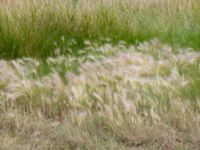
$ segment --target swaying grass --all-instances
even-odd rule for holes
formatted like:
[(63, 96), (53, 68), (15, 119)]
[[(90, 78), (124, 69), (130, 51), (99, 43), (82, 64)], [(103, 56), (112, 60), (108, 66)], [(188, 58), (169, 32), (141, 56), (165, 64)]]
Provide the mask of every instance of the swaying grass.
[[(122, 43), (115, 45), (107, 44), (93, 48), (94, 54), (89, 56), (85, 55), (78, 57), (70, 57), (59, 55), (54, 58), (48, 58), (45, 64), (41, 65), (41, 62), (36, 59), (25, 58), (9, 61), (4, 60), (0, 61), (0, 115), (0, 148), (5, 149), (103, 149), (121, 149), (198, 149), (200, 145), (200, 114), (199, 92), (200, 86), (199, 82), (200, 72), (198, 71), (200, 58), (200, 53), (187, 49), (174, 49), (155, 40), (136, 45), (127, 47)], [(45, 73), (40, 73), (44, 66), (49, 70)], [(76, 75), (72, 72), (75, 65)], [(88, 47), (93, 47), (90, 43)], [(94, 56), (97, 51), (98, 55)]]
[(116, 150), (145, 149), (178, 149), (200, 149), (200, 55), (199, 49), (200, 45), (200, 0), (89, 0), (0, 0), (0, 59), (0, 97), (0, 149), (35, 149), (39, 150), (60, 149)]
[(144, 41), (156, 37), (165, 43), (169, 43), (176, 46), (187, 47), (191, 47), (198, 50), (200, 47), (199, 41), (200, 37), (200, 7), (199, 0), (141, 0), (122, 0), (124, 1), (115, 0), (35, 0), (30, 1), (20, 0), (16, 1), (12, 0), (3, 0), (0, 5), (0, 58), (13, 58), (25, 56), (38, 57), (45, 58), (54, 54), (53, 50), (62, 46), (63, 53), (69, 54), (68, 45), (63, 45), (62, 40), (68, 41), (71, 39), (75, 39), (76, 43), (71, 46), (75, 55), (79, 49), (84, 47), (83, 41), (87, 40), (94, 41), (99, 44), (104, 43), (104, 39), (109, 38), (114, 44), (121, 40), (125, 41), (129, 44), (137, 43), (139, 41)]

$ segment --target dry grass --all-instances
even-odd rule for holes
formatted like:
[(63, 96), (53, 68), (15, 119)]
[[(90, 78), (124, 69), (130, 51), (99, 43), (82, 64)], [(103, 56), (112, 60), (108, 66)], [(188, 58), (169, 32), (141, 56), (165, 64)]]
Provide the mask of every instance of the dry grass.
[[(114, 149), (198, 149), (200, 145), (200, 126), (199, 77), (200, 73), (198, 69), (199, 68), (200, 54), (189, 49), (174, 49), (155, 40), (150, 41), (133, 46), (126, 47), (122, 42), (115, 46), (108, 44), (99, 47), (95, 47), (94, 51), (104, 55), (92, 56), (86, 55), (76, 58), (59, 55), (55, 58), (48, 58), (45, 68), (40, 60), (26, 58), (9, 61), (1, 60), (0, 63), (0, 132), (1, 135), (0, 140), (1, 149)], [(73, 73), (74, 63), (79, 66), (76, 74)], [(47, 65), (49, 71), (45, 74), (41, 74), (40, 70), (47, 69)], [(93, 45), (87, 41), (86, 43), (91, 50)]]
[[(101, 0), (33, 0), (29, 1), (21, 0), (0, 0), (0, 58), (0, 86), (0, 149), (80, 149), (114, 150), (147, 149), (161, 149), (165, 150), (178, 149), (199, 149), (200, 144), (200, 53), (191, 49), (178, 48), (176, 46), (200, 48), (199, 40), (200, 34), (199, 0)], [(148, 42), (138, 43), (155, 37), (174, 46), (165, 45), (155, 39)], [(17, 58), (12, 60), (4, 60), (8, 58)], [(46, 59), (40, 61), (41, 57)]]

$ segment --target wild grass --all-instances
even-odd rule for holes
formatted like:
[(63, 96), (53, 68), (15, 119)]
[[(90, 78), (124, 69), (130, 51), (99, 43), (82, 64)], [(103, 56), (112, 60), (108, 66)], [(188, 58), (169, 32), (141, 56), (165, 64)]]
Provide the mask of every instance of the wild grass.
[(62, 45), (62, 39), (68, 41), (72, 38), (77, 42), (70, 46), (73, 48), (73, 54), (76, 54), (78, 50), (84, 47), (84, 41), (89, 40), (100, 44), (105, 43), (105, 39), (110, 38), (112, 43), (117, 43), (121, 40), (125, 41), (129, 44), (133, 44), (141, 41), (145, 41), (156, 37), (163, 42), (182, 47), (191, 47), (198, 50), (200, 46), (199, 41), (200, 18), (199, 13), (200, 8), (199, 0), (145, 0), (125, 0), (121, 1), (117, 0), (52, 0), (34, 0), (30, 1), (20, 0), (2, 0), (0, 6), (0, 58), (15, 58), (27, 56), (45, 58), (54, 54), (54, 50), (59, 47), (62, 47), (63, 53), (67, 54), (69, 53), (69, 49), (68, 45)]
[(0, 0), (0, 137), (0, 149), (47, 149), (86, 149), (107, 150), (154, 149), (200, 149), (200, 54), (199, 50), (200, 28), (200, 0), (194, 0), (75, 0)]
[[(200, 87), (199, 80), (199, 71), (200, 52), (195, 52), (191, 49), (173, 49), (169, 46), (161, 43), (157, 40), (151, 40), (153, 41), (141, 43), (135, 46), (126, 46), (122, 42), (114, 46), (107, 44), (93, 48), (94, 54), (77, 57), (70, 57), (62, 55), (52, 58), (48, 58), (45, 65), (35, 58), (24, 58), (10, 61), (6, 60), (0, 61), (0, 125), (0, 148), (5, 149), (103, 149), (128, 149), (198, 149), (200, 145), (200, 114), (199, 91)], [(40, 71), (48, 67), (48, 71), (44, 73)], [(88, 47), (93, 47), (91, 42)], [(99, 55), (95, 55), (97, 51)]]

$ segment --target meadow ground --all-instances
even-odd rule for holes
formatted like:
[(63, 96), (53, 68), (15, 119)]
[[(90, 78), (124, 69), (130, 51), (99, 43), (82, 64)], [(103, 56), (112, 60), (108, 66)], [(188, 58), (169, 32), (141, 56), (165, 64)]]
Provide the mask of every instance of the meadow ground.
[(200, 33), (199, 0), (178, 0), (126, 0), (122, 1), (116, 0), (99, 0), (95, 1), (89, 0), (56, 0), (38, 0), (26, 1), (2, 0), (0, 6), (0, 126), (0, 149), (10, 150), (17, 149), (55, 150), (65, 149), (112, 150), (158, 149), (169, 150), (173, 149), (182, 150), (199, 149), (200, 145), (200, 62), (199, 41)]
[(200, 103), (199, 99), (200, 71), (199, 67), (200, 53), (192, 51), (192, 49), (179, 49), (173, 50), (169, 46), (161, 44), (157, 39), (137, 45), (127, 47), (122, 43), (115, 46), (108, 44), (93, 48), (94, 45), (88, 43), (88, 49), (94, 48), (90, 54), (77, 57), (59, 55), (53, 58), (48, 58), (45, 64), (36, 59), (26, 58), (9, 61), (3, 60), (0, 61), (0, 76), (1, 80), (0, 89), (0, 109), (1, 113), (0, 120), (0, 134), (1, 132), (0, 144), (2, 149), (103, 149), (187, 149), (198, 149), (200, 145)]

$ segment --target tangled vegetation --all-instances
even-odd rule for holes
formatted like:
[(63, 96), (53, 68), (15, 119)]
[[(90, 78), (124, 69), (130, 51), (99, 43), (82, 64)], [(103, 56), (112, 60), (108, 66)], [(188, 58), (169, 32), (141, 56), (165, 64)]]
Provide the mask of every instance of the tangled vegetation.
[[(0, 122), (0, 130), (1, 134), (0, 143), (2, 149), (108, 149), (129, 149), (133, 148), (156, 149), (198, 149), (200, 142), (200, 117), (199, 113), (200, 109), (199, 97), (200, 73), (199, 69), (200, 53), (194, 52), (190, 49), (172, 49), (168, 46), (162, 44), (156, 40), (152, 40), (135, 46), (126, 46), (122, 43), (115, 46), (108, 44), (103, 45), (94, 49), (95, 53), (92, 56), (84, 55), (80, 57), (70, 57), (59, 55), (56, 57), (47, 59), (45, 64), (36, 59), (26, 58), (9, 61), (4, 60), (0, 61), (0, 77), (1, 81), (0, 88), (0, 109), (1, 113)], [(87, 46), (92, 48), (92, 44)], [(44, 72), (45, 69), (49, 71)]]
[(40, 150), (80, 149), (93, 150), (128, 150), (141, 149), (186, 150), (191, 149), (198, 150), (200, 146), (200, 44), (200, 0), (194, 0), (59, 0), (0, 0), (0, 137), (0, 149), (11, 150), (33, 149)]

